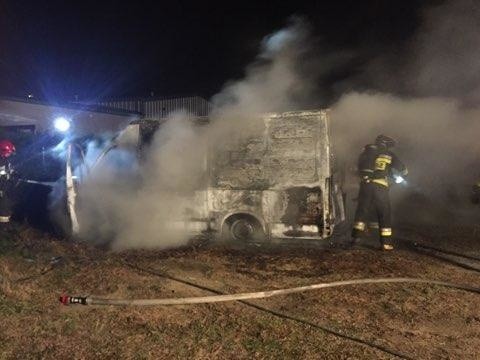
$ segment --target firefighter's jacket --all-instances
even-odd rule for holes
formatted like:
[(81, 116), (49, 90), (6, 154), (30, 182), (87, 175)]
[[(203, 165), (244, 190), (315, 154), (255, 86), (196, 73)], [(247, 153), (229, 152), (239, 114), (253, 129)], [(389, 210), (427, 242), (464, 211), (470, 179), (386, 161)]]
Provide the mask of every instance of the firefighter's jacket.
[(393, 176), (395, 171), (399, 175), (404, 176), (408, 174), (408, 171), (406, 167), (393, 152), (384, 147), (373, 144), (365, 146), (365, 147), (358, 160), (358, 168), (359, 174), (363, 181), (376, 183), (388, 187), (389, 185), (389, 181)]
[(2, 196), (6, 194), (10, 189), (13, 183), (14, 179), (14, 172), (13, 168), (11, 164), (7, 159), (1, 158), (0, 159), (0, 196)]

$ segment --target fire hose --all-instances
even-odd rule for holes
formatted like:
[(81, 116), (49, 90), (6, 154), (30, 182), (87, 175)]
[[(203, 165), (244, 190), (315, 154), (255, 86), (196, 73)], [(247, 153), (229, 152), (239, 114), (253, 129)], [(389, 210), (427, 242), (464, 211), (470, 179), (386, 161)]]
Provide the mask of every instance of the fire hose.
[(326, 283), (322, 283), (290, 288), (281, 289), (266, 291), (233, 294), (227, 295), (219, 295), (192, 297), (176, 298), (148, 299), (113, 299), (90, 297), (74, 296), (62, 295), (59, 299), (62, 304), (67, 305), (71, 304), (94, 305), (134, 306), (176, 305), (201, 304), (255, 299), (259, 299), (321, 289), (352, 285), (374, 284), (385, 283), (416, 283), (441, 286), (465, 291), (480, 294), (480, 288), (476, 287), (448, 282), (426, 279), (397, 277), (399, 278), (371, 278), (337, 281)]
[(52, 182), (40, 181), (25, 179), (19, 179), (18, 182), (21, 182), (30, 184), (34, 184), (41, 185), (49, 187), (54, 187), (56, 184), (56, 182)]

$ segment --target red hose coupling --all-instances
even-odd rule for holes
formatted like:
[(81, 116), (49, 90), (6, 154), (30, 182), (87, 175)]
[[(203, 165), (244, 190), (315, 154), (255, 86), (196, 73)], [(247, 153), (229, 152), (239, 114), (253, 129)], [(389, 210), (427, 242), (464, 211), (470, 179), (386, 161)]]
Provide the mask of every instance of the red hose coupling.
[(59, 297), (59, 301), (64, 305), (76, 304), (87, 305), (87, 298), (85, 297), (74, 297), (66, 295), (63, 295)]

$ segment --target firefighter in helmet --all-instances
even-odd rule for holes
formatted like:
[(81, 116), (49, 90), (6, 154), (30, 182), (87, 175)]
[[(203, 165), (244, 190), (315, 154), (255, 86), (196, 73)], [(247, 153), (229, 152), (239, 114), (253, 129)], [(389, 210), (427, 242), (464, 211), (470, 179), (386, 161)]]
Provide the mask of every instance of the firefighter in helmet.
[[(357, 209), (355, 215), (354, 224), (352, 234), (352, 243), (355, 244), (362, 237), (367, 229), (367, 220), (374, 228), (378, 219), (378, 229), (382, 246), (384, 250), (393, 250), (389, 188), (390, 182), (394, 174), (402, 179), (408, 172), (405, 166), (391, 150), (396, 144), (395, 140), (385, 135), (378, 135), (374, 144), (370, 144), (365, 147), (358, 160), (358, 170), (361, 178)], [(376, 219), (371, 219), (373, 214)]]
[(0, 141), (0, 223), (9, 223), (12, 211), (12, 201), (11, 194), (14, 183), (14, 171), (10, 161), (10, 157), (15, 154), (15, 146), (10, 140), (4, 139)]

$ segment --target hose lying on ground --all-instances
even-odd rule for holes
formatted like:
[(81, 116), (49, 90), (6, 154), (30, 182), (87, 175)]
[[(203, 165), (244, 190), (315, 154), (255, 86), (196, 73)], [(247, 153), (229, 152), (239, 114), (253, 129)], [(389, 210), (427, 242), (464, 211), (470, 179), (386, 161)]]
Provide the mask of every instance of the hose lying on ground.
[[(409, 360), (414, 358), (395, 350), (391, 349), (386, 346), (357, 337), (348, 334), (341, 330), (337, 330), (324, 325), (281, 312), (244, 300), (238, 300), (236, 301), (246, 306), (279, 318), (296, 322), (325, 332), (331, 335), (347, 340), (355, 342), (358, 344), (378, 350), (387, 354), (395, 356), (402, 359)], [(164, 272), (141, 267), (123, 260), (122, 264), (127, 266), (137, 271), (164, 278), (199, 289), (220, 295), (226, 295), (219, 290), (195, 283), (194, 282), (173, 276)]]
[(456, 252), (431, 246), (421, 244), (414, 241), (403, 238), (399, 238), (400, 241), (406, 245), (407, 245), (407, 249), (421, 254), (427, 256), (449, 263), (462, 268), (480, 273), (480, 269), (478, 266), (474, 266), (457, 259), (457, 260), (445, 255), (451, 255), (458, 258), (462, 258), (467, 259), (471, 261), (480, 261), (480, 258), (475, 256), (470, 255)]
[[(294, 321), (326, 332), (332, 335), (367, 346), (402, 359), (412, 359), (414, 358), (382, 345), (349, 335), (342, 331), (333, 329), (321, 324), (317, 324), (307, 320), (299, 318), (273, 310), (245, 300), (235, 300), (245, 305), (281, 318)], [(147, 269), (125, 262), (124, 264), (136, 270), (163, 277), (200, 289), (218, 294), (220, 296), (226, 296), (222, 292), (208, 287), (193, 283), (187, 280), (177, 278), (168, 274)], [(365, 283), (370, 280), (370, 283), (375, 282), (380, 282), (384, 280), (384, 282), (399, 282), (399, 280), (405, 280), (412, 282), (433, 283), (428, 280), (420, 279), (398, 278), (384, 278), (386, 279), (363, 279), (348, 281), (348, 284), (345, 281), (325, 284), (316, 284), (325, 287), (331, 287), (353, 284), (360, 284)], [(440, 282), (434, 282), (439, 285), (449, 286), (452, 285), (453, 288), (461, 289), (472, 292), (479, 293), (480, 289), (473, 287)], [(64, 304), (71, 303), (76, 303), (87, 304), (87, 298), (72, 298), (65, 296), (60, 299)], [(293, 288), (298, 290), (306, 287)], [(288, 291), (293, 289), (284, 289)], [(219, 298), (217, 297), (209, 297), (212, 298)], [(278, 292), (278, 290), (273, 291)], [(277, 293), (276, 295), (281, 295)]]
[(81, 297), (61, 296), (60, 301), (64, 304), (103, 305), (130, 306), (178, 305), (214, 303), (221, 302), (266, 298), (276, 296), (328, 288), (351, 285), (387, 283), (418, 283), (434, 285), (457, 289), (480, 294), (480, 288), (459, 284), (441, 281), (416, 278), (368, 278), (366, 279), (356, 279), (352, 280), (336, 281), (328, 283), (322, 283), (305, 286), (275, 290), (235, 294), (177, 298), (149, 299), (110, 299), (90, 297)]
[(419, 247), (430, 250), (436, 251), (450, 255), (476, 261), (480, 261), (480, 257), (472, 255), (456, 252), (457, 251), (448, 250), (440, 248), (418, 243), (414, 243), (414, 246)]

